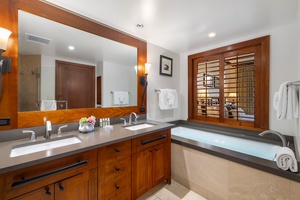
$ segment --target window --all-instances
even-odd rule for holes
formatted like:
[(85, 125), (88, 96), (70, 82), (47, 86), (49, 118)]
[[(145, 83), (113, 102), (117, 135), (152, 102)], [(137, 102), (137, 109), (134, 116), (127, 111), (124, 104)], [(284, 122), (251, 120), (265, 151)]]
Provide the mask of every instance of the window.
[(192, 55), (189, 56), (189, 68), (188, 72), (189, 76), (189, 120), (220, 124), (240, 127), (244, 127), (262, 129), (268, 129), (269, 125), (269, 36), (267, 36), (236, 44)]

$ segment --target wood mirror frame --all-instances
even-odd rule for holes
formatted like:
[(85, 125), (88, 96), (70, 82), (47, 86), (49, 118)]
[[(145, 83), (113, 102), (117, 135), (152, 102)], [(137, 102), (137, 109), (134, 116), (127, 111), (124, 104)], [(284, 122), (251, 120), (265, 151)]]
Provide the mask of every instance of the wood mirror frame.
[[(2, 9), (1, 8), (0, 17), (8, 20), (1, 20), (0, 26), (8, 29), (12, 31), (7, 49), (7, 50), (3, 55), (12, 58), (12, 73), (5, 74), (3, 78), (3, 88), (2, 97), (0, 101), (0, 118), (10, 118), (11, 122), (9, 126), (0, 126), (0, 130), (4, 130), (16, 128), (21, 128), (44, 125), (45, 120), (50, 120), (53, 124), (57, 124), (77, 121), (82, 117), (93, 115), (97, 118), (126, 116), (130, 114), (130, 112), (135, 112), (138, 114), (146, 114), (146, 109), (143, 113), (139, 111), (142, 106), (142, 97), (143, 88), (139, 83), (140, 77), (144, 75), (144, 65), (147, 61), (147, 46), (146, 42), (97, 22), (67, 11), (57, 7), (38, 0), (0, 0)], [(48, 111), (18, 112), (18, 10), (22, 10), (72, 27), (103, 37), (125, 44), (132, 46), (137, 48), (138, 55), (137, 60), (138, 66), (137, 85), (138, 89), (137, 102), (137, 106), (101, 108), (75, 109), (70, 110)], [(145, 106), (147, 101), (145, 97)]]

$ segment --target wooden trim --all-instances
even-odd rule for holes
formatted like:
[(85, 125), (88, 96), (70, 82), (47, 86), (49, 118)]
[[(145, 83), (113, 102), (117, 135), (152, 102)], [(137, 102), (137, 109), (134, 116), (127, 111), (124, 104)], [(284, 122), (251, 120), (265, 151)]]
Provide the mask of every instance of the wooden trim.
[[(269, 129), (269, 72), (270, 68), (269, 64), (270, 54), (270, 36), (262, 37), (222, 47), (204, 52), (202, 52), (191, 55), (188, 56), (188, 120), (192, 121), (196, 120), (201, 121), (206, 121), (212, 123), (221, 124), (212, 119), (196, 116), (194, 109), (195, 103), (195, 98), (194, 94), (195, 88), (194, 82), (193, 80), (195, 76), (193, 69), (195, 64), (200, 60), (204, 60), (208, 57), (215, 56), (252, 47), (254, 47), (257, 54), (259, 55), (257, 60), (255, 61), (257, 65), (255, 68), (260, 76), (256, 77), (255, 86), (256, 88), (260, 88), (259, 92), (256, 92), (256, 101), (255, 105), (257, 109), (255, 113), (255, 123), (243, 122), (242, 121), (234, 122), (224, 119), (224, 125), (229, 124), (233, 126), (242, 127), (246, 129), (258, 128), (259, 129)], [(220, 81), (221, 83), (224, 77)]]
[[(44, 125), (44, 120), (51, 120), (53, 124), (60, 123), (73, 122), (78, 121), (81, 117), (86, 116), (93, 115), (97, 118), (108, 117), (115, 117), (128, 115), (133, 111), (139, 114), (145, 114), (146, 112), (140, 112), (140, 107), (142, 106), (141, 97), (143, 88), (139, 83), (140, 77), (144, 75), (144, 65), (147, 61), (147, 46), (146, 42), (112, 28), (105, 25), (59, 8), (57, 7), (38, 0), (1, 0), (2, 4), (1, 9), (0, 17), (3, 19), (7, 19), (6, 22), (0, 22), (4, 27), (6, 27), (12, 31), (12, 35), (10, 38), (12, 46), (9, 47), (7, 53), (13, 60), (13, 72), (3, 77), (5, 84), (9, 83), (8, 88), (5, 88), (3, 92), (4, 98), (0, 101), (1, 116), (6, 117), (7, 116), (11, 117), (12, 125), (8, 127), (0, 127), (0, 130)], [(61, 111), (47, 111), (19, 112), (17, 111), (18, 105), (18, 92), (17, 88), (18, 82), (17, 78), (18, 74), (18, 11), (19, 9), (72, 27), (122, 43), (132, 46), (137, 48), (138, 54), (137, 62), (139, 67), (138, 72), (137, 84), (138, 90), (138, 105), (130, 107), (97, 108), (85, 109), (76, 109)], [(3, 110), (7, 110), (9, 114), (2, 115)], [(145, 98), (145, 102), (147, 102), (147, 98)], [(5, 77), (8, 76), (9, 80)]]

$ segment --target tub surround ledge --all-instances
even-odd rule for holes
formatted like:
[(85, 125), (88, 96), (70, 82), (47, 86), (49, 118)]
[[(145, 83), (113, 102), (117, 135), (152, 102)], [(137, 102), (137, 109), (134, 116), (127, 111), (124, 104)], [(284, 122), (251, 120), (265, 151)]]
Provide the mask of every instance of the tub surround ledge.
[[(286, 171), (279, 169), (275, 161), (272, 161), (253, 156), (241, 153), (227, 149), (215, 146), (184, 138), (172, 135), (171, 142), (196, 150), (215, 156), (231, 161), (253, 168), (269, 173), (282, 177), (295, 181), (300, 183), (300, 176), (299, 169), (296, 174), (290, 171)], [(192, 123), (180, 121), (180, 123), (176, 122), (177, 123), (171, 122), (178, 126), (182, 126), (197, 129), (204, 130), (202, 129), (209, 130), (215, 132), (232, 136), (238, 136), (239, 133), (235, 128), (231, 133), (230, 129), (226, 128), (222, 133), (221, 129), (214, 130), (213, 127), (204, 126), (203, 129), (202, 124), (196, 123)], [(258, 141), (268, 142), (275, 144), (281, 143), (275, 139), (276, 140), (272, 141), (259, 137), (249, 135), (244, 132), (240, 132), (242, 138), (250, 139), (254, 139)], [(288, 137), (288, 142), (289, 140), (291, 145), (293, 148), (293, 138)], [(298, 160), (298, 166), (300, 166), (300, 162)]]

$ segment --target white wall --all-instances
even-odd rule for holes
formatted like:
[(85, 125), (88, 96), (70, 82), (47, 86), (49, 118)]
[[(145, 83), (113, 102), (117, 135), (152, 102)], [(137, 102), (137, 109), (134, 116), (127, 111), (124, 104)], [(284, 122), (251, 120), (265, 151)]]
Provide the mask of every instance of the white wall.
[(137, 75), (134, 66), (126, 66), (104, 61), (103, 64), (102, 85), (102, 106), (105, 107), (109, 107), (114, 106), (113, 103), (113, 96), (111, 92), (114, 91), (128, 91), (129, 93), (129, 105), (137, 105), (137, 86), (136, 88), (137, 80)]
[[(180, 104), (182, 97), (180, 94), (181, 75), (180, 66), (180, 55), (175, 53), (152, 44), (148, 43), (147, 46), (147, 62), (151, 64), (151, 67), (147, 78), (148, 82), (147, 95), (147, 118), (151, 120), (161, 121), (166, 122), (180, 119), (181, 104)], [(176, 89), (178, 93), (179, 105), (179, 109), (164, 110), (160, 110), (158, 106), (158, 94), (154, 89), (167, 89), (165, 88)], [(163, 76), (159, 74), (160, 66), (160, 55), (163, 55), (173, 59), (173, 70), (172, 77), (168, 76)]]

